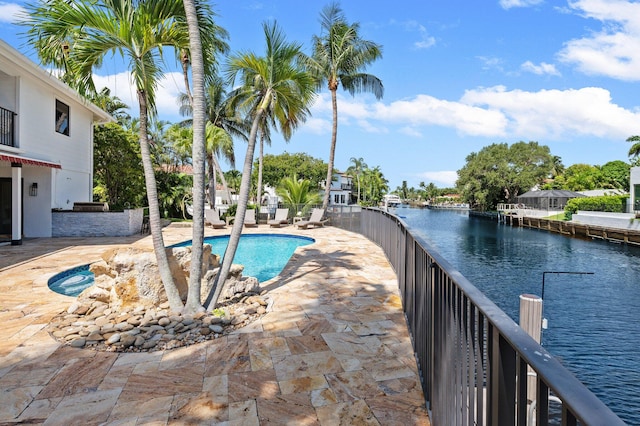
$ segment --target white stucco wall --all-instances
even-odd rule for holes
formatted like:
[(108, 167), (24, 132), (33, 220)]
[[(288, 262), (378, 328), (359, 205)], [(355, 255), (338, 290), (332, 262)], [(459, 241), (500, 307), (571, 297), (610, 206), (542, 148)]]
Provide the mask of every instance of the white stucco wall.
[[(23, 218), (23, 230), (25, 238), (44, 237), (51, 237), (51, 176), (52, 172), (50, 168), (30, 166), (23, 166)], [(30, 188), (33, 183), (37, 183), (38, 187), (36, 196), (30, 196)]]
[[(75, 92), (40, 68), (9, 45), (0, 40), (0, 106), (16, 113), (16, 147), (0, 145), (0, 153), (60, 164), (61, 169), (24, 164), (21, 170), (23, 195), (22, 202), (12, 204), (24, 208), (23, 212), (17, 211), (17, 217), (23, 217), (23, 237), (51, 237), (51, 208), (71, 209), (74, 202), (92, 201), (93, 159), (93, 120), (109, 121), (109, 116), (93, 105), (80, 98)], [(56, 99), (69, 107), (69, 135), (60, 134), (55, 131)], [(9, 161), (0, 161), (0, 176), (11, 176), (11, 167)], [(29, 196), (29, 188), (34, 181), (38, 184), (38, 196)]]
[(634, 211), (635, 200), (636, 202), (635, 196), (634, 185), (640, 185), (640, 167), (632, 167), (630, 171), (630, 198), (629, 196), (630, 203), (630, 207), (631, 205), (630, 211)]

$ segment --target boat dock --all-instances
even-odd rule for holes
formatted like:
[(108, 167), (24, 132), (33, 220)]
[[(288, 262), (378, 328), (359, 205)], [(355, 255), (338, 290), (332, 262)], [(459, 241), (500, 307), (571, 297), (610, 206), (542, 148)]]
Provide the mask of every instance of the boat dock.
[(506, 214), (498, 212), (498, 221), (510, 225), (549, 231), (577, 238), (592, 239), (599, 239), (615, 243), (621, 243), (635, 245), (640, 245), (640, 231), (636, 229), (629, 229), (566, 221), (515, 214)]

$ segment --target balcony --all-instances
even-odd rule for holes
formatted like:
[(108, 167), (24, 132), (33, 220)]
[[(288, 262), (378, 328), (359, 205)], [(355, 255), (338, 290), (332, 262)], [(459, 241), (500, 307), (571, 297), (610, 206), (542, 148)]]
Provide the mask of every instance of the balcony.
[(5, 146), (14, 147), (16, 146), (15, 133), (15, 119), (16, 113), (14, 112), (0, 107), (0, 145)]

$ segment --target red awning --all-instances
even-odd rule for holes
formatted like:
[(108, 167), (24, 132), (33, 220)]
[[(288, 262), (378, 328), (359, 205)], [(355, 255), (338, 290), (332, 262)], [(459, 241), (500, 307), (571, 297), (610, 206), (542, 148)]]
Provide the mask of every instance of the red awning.
[(6, 161), (14, 163), (20, 163), (30, 165), (46, 167), (61, 169), (61, 165), (57, 163), (54, 163), (42, 160), (13, 155), (0, 154), (0, 161)]

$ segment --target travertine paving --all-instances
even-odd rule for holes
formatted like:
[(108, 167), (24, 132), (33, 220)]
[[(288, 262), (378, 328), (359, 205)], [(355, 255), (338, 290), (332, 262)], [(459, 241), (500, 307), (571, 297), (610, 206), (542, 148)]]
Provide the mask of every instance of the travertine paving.
[[(68, 307), (74, 299), (54, 293), (47, 289), (47, 279), (62, 270), (99, 259), (100, 252), (114, 245), (152, 246), (150, 237), (37, 239), (25, 241), (22, 246), (0, 246), (0, 424), (102, 425), (430, 425), (393, 270), (380, 249), (360, 235), (330, 227), (297, 231), (293, 226), (275, 229), (262, 225), (245, 232), (302, 234), (316, 239), (316, 243), (299, 249), (280, 276), (262, 285), (274, 300), (271, 310), (259, 320), (242, 329), (218, 339), (178, 349), (145, 353), (110, 353), (62, 346), (44, 331), (51, 318)], [(163, 230), (166, 245), (191, 239), (191, 228), (172, 225)], [(230, 228), (207, 231), (207, 235), (226, 234)]]

